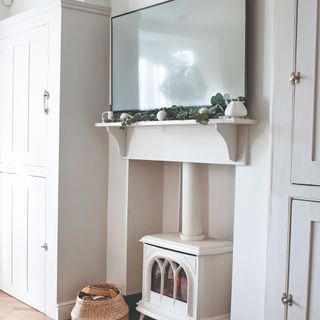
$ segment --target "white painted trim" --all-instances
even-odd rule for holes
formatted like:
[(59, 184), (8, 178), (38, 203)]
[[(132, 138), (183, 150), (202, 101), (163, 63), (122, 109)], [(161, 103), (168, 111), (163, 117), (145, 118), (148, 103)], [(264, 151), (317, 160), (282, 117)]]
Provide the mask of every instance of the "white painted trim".
[(170, 234), (163, 234), (144, 236), (140, 241), (147, 244), (167, 249), (199, 256), (219, 254), (231, 252), (233, 251), (233, 243), (228, 241), (222, 241), (209, 238), (202, 241), (185, 241), (181, 240), (179, 234), (174, 233)]
[[(120, 130), (121, 123), (99, 123), (95, 126), (101, 128), (106, 128), (108, 133), (115, 139), (121, 157), (125, 159), (177, 162), (203, 163), (237, 165), (247, 165), (249, 157), (248, 133), (250, 125), (256, 124), (257, 120), (243, 119), (213, 119), (209, 121), (208, 125), (200, 125), (194, 120), (174, 121), (176, 120), (164, 121), (149, 121), (137, 123), (126, 128), (126, 130)], [(203, 141), (201, 146), (198, 141)], [(204, 144), (207, 148), (202, 148)]]
[[(0, 21), (0, 38), (1, 36), (1, 31), (7, 31), (10, 26), (16, 26), (17, 24), (20, 25), (24, 23), (29, 20), (33, 19), (36, 17), (42, 16), (47, 13), (57, 9), (61, 8), (61, 4), (59, 0), (55, 2), (51, 2), (47, 4), (35, 7), (16, 14)], [(10, 31), (7, 33), (11, 33)]]
[(46, 4), (40, 5), (16, 14), (0, 21), (0, 38), (2, 31), (7, 31), (10, 26), (15, 26), (18, 24), (22, 24), (26, 21), (30, 20), (43, 15), (54, 10), (60, 9), (62, 8), (75, 10), (111, 17), (111, 8), (99, 5), (95, 5), (82, 2), (74, 0), (57, 0)]
[(75, 10), (82, 11), (94, 14), (97, 14), (105, 16), (111, 16), (111, 8), (99, 5), (87, 4), (89, 3), (72, 0), (61, 0), (62, 9), (63, 8)]
[(225, 314), (227, 315), (223, 315), (211, 318), (206, 318), (202, 320), (230, 320), (230, 314)]
[(64, 302), (58, 304), (57, 306), (58, 312), (58, 319), (61, 320), (67, 320), (71, 318), (71, 312), (75, 304), (76, 300), (72, 300)]
[[(163, 121), (144, 121), (135, 123), (129, 126), (131, 127), (135, 127), (140, 126), (138, 127), (151, 126), (173, 126), (196, 125), (201, 125), (195, 121), (197, 120), (167, 120)], [(221, 119), (210, 119), (208, 125), (213, 124), (229, 124), (254, 125), (258, 123), (258, 121), (253, 119), (246, 119), (228, 118), (225, 118)], [(121, 123), (117, 122), (113, 123), (96, 123), (95, 126), (98, 127), (121, 127)]]

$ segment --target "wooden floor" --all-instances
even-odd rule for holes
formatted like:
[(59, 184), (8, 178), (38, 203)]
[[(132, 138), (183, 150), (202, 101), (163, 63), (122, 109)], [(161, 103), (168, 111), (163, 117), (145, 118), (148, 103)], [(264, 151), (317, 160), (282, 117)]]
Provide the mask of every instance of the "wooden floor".
[(0, 319), (3, 320), (47, 320), (51, 319), (41, 313), (30, 307), (0, 291)]

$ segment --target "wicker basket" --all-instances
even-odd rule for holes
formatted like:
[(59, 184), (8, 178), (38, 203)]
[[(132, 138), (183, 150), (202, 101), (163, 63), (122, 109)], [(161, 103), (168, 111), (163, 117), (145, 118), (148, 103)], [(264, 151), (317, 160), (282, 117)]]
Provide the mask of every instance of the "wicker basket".
[[(119, 287), (113, 284), (100, 284), (98, 285), (88, 286), (81, 289), (77, 297), (76, 303), (71, 313), (72, 320), (129, 320), (129, 308), (125, 302), (120, 290)], [(102, 297), (98, 300), (89, 300), (81, 298), (83, 293), (92, 294)]]

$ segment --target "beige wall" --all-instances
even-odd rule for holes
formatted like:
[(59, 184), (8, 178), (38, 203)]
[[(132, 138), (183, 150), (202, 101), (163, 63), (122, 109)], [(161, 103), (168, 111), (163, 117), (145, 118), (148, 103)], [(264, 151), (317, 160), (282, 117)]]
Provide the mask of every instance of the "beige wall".
[(4, 6), (0, 3), (0, 20), (6, 18), (9, 14), (9, 10)]
[(111, 4), (113, 13), (111, 14), (116, 15), (121, 14), (126, 12), (129, 11), (135, 10), (143, 7), (152, 5), (163, 2), (165, 1), (157, 0), (111, 0)]
[[(272, 66), (272, 10), (273, 0), (248, 0), (248, 15), (249, 23), (248, 44), (248, 80), (249, 110), (251, 115), (259, 120), (259, 125), (250, 132), (251, 140), (251, 166), (236, 169), (236, 183), (234, 184), (235, 169), (231, 167), (210, 166), (208, 170), (208, 192), (206, 196), (208, 200), (208, 233), (214, 235), (232, 237), (234, 228), (235, 247), (234, 252), (232, 315), (232, 320), (255, 320), (264, 318), (265, 283), (266, 263), (266, 244), (269, 207), (270, 181), (269, 117), (270, 85), (272, 81), (272, 76), (269, 71)], [(114, 15), (160, 2), (159, 0), (111, 0)], [(164, 171), (164, 184), (170, 186), (176, 185), (178, 167), (173, 164), (166, 164)], [(39, 3), (52, 0), (15, 0), (15, 4), (10, 10), (11, 15), (29, 8)], [(163, 194), (163, 208), (178, 210), (176, 198), (171, 192), (166, 193), (166, 188)], [(163, 229), (177, 228), (177, 222), (176, 218), (171, 222), (172, 216), (168, 215), (166, 210), (163, 214)], [(0, 19), (8, 14), (7, 9), (0, 5)], [(233, 188), (235, 188), (235, 222), (233, 225)], [(116, 153), (116, 147), (112, 141), (109, 152)], [(103, 3), (109, 0), (91, 0)], [(119, 158), (118, 165), (121, 171), (121, 162)], [(114, 177), (119, 179), (119, 175), (115, 172)], [(119, 157), (115, 153), (114, 158)]]
[[(249, 22), (248, 43), (248, 87), (249, 109), (250, 114), (260, 122), (250, 133), (251, 149), (251, 165), (247, 167), (238, 167), (234, 176), (234, 169), (230, 167), (209, 166), (208, 183), (208, 225), (207, 230), (211, 235), (232, 237), (234, 231), (233, 293), (232, 302), (232, 320), (255, 320), (264, 318), (265, 290), (267, 232), (269, 209), (270, 183), (270, 136), (269, 119), (272, 76), (269, 71), (272, 66), (272, 37), (273, 1), (263, 0), (248, 0), (248, 18)], [(112, 0), (113, 15), (119, 14), (161, 2), (156, 0)], [(171, 182), (175, 168), (168, 164), (164, 174), (164, 180), (166, 185), (175, 185), (175, 181)], [(166, 196), (164, 189), (164, 208), (173, 208), (175, 197)], [(169, 217), (163, 212), (163, 226), (177, 225), (175, 220), (171, 222)], [(233, 201), (227, 198), (235, 192), (234, 214), (235, 220), (233, 225)], [(166, 171), (171, 173), (166, 177)]]

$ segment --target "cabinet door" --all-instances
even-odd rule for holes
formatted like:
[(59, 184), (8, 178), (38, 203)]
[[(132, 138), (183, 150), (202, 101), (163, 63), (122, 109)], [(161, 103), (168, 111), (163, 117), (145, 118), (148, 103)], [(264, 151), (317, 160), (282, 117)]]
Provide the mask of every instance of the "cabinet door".
[(318, 302), (320, 295), (320, 275), (319, 271), (320, 261), (320, 203), (304, 201), (293, 201), (292, 212), (291, 241), (290, 256), (289, 279), (289, 292), (293, 297), (293, 305), (288, 307), (288, 320), (320, 320), (320, 305)]
[(12, 116), (13, 94), (13, 68), (14, 50), (12, 45), (6, 40), (0, 40), (0, 162), (8, 162), (11, 160), (12, 146)]
[(46, 252), (42, 247), (45, 242), (45, 215), (46, 181), (44, 178), (40, 178), (1, 173), (0, 176), (0, 247), (1, 257), (0, 288), (22, 301), (43, 312), (45, 308), (45, 258)]
[(29, 44), (25, 36), (20, 36), (15, 39), (14, 44), (14, 57), (13, 80), (13, 87), (12, 126), (12, 159), (14, 163), (24, 164), (27, 152), (28, 144), (28, 132), (29, 86)]
[(28, 242), (27, 249), (28, 253), (27, 268), (28, 272), (27, 283), (27, 297), (26, 302), (39, 310), (45, 312), (45, 265), (46, 251), (43, 247), (46, 241), (45, 225), (46, 201), (46, 178), (41, 178), (27, 177), (27, 200), (28, 216), (27, 227), (28, 237), (27, 235)]
[(12, 289), (12, 200), (13, 188), (12, 181), (9, 175), (0, 173), (0, 289), (1, 289), (9, 293)]
[(48, 26), (45, 26), (20, 34), (10, 40), (0, 40), (0, 162), (23, 165), (45, 167), (47, 162), (47, 125), (48, 117), (45, 109), (47, 101), (43, 95), (48, 88), (48, 67), (49, 57), (48, 42), (49, 38)]
[(293, 144), (292, 175), (292, 182), (298, 184), (315, 185), (320, 186), (320, 72), (319, 74), (320, 34), (319, 14), (320, 10), (318, 0), (310, 0), (306, 1), (297, 1), (298, 5), (297, 34), (296, 68), (301, 74), (301, 82), (295, 86), (295, 100), (294, 121)]
[(28, 154), (27, 163), (32, 165), (41, 166), (45, 166), (47, 161), (47, 116), (45, 108), (48, 102), (44, 95), (45, 92), (48, 88), (48, 42), (49, 38), (48, 26), (44, 26), (42, 27), (31, 31), (28, 36), (29, 40), (29, 95), (28, 138)]

